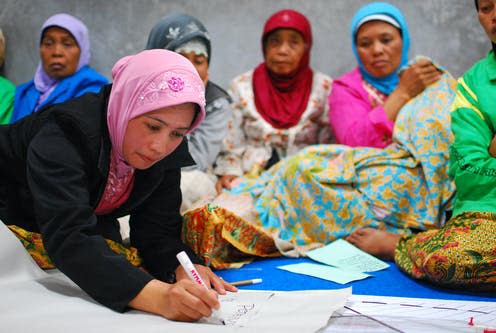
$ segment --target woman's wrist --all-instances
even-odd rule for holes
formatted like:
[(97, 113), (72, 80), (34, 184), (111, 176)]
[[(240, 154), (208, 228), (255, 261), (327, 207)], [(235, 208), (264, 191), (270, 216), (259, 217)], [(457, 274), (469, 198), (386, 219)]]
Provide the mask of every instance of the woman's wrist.
[(385, 103), (383, 107), (388, 117), (391, 121), (395, 121), (398, 113), (401, 109), (411, 98), (408, 93), (400, 89), (397, 89), (390, 94)]
[(401, 89), (401, 87), (400, 87), (393, 92), (398, 99), (403, 103), (403, 105), (407, 103), (412, 97), (407, 90)]
[(169, 285), (163, 282), (156, 279), (153, 279), (146, 284), (141, 291), (137, 294), (135, 298), (128, 303), (129, 307), (139, 310), (160, 315), (163, 315), (161, 311), (162, 309), (161, 303), (163, 302), (162, 298), (165, 297)]

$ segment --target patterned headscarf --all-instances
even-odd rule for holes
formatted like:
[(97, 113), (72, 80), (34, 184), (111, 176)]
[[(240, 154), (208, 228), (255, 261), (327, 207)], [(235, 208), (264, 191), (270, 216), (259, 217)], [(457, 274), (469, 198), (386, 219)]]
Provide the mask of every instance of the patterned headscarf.
[[(399, 82), (399, 75), (398, 75), (400, 68), (407, 64), (410, 40), (409, 33), (405, 18), (399, 9), (390, 4), (382, 2), (376, 2), (364, 6), (357, 11), (352, 20), (351, 27), (352, 48), (360, 68), (360, 72), (365, 80), (380, 91), (388, 95), (395, 89)], [(374, 77), (367, 72), (358, 54), (356, 40), (356, 35), (359, 28), (363, 23), (367, 22), (368, 17), (388, 23), (396, 27), (399, 25), (399, 29), (401, 32), (403, 45), (400, 64), (396, 70), (396, 71), (385, 77)], [(386, 16), (386, 19), (381, 19), (381, 16)]]
[(262, 39), (262, 48), (265, 52), (265, 42), (269, 34), (277, 29), (286, 28), (292, 29), (297, 31), (302, 35), (306, 45), (306, 49), (304, 54), (296, 71), (289, 76), (279, 76), (269, 71), (265, 63), (261, 63), (254, 71), (252, 84), (254, 93), (255, 103), (257, 110), (262, 117), (274, 127), (280, 129), (289, 128), (295, 125), (299, 122), (301, 116), (306, 109), (311, 91), (313, 78), (313, 73), (309, 65), (310, 51), (312, 44), (312, 36), (310, 23), (306, 17), (297, 11), (291, 10), (282, 10), (272, 15), (265, 24)]
[(112, 147), (109, 175), (104, 193), (96, 211), (98, 213), (106, 213), (120, 206), (127, 198), (131, 190), (134, 173), (134, 168), (125, 162), (123, 154), (123, 145), (124, 137), (129, 121), (148, 112), (171, 106), (189, 102), (197, 104), (199, 112), (196, 116), (188, 132), (198, 127), (205, 117), (205, 94), (204, 85), (195, 68), (185, 57), (171, 51), (154, 49), (143, 51), (135, 55), (122, 58), (114, 66), (112, 70), (113, 83), (109, 98), (107, 117), (107, 121)]
[(146, 46), (146, 49), (166, 49), (171, 51), (175, 51), (186, 43), (193, 41), (198, 41), (204, 44), (207, 52), (206, 56), (210, 61), (211, 51), (211, 41), (208, 32), (202, 23), (194, 17), (187, 14), (178, 13), (161, 18), (155, 25), (150, 32)]
[[(39, 44), (42, 41), (45, 30), (50, 27), (59, 27), (66, 30), (75, 38), (80, 50), (80, 55), (78, 65), (76, 71), (89, 64), (91, 55), (90, 54), (90, 44), (88, 30), (84, 23), (73, 16), (63, 13), (55, 14), (45, 21), (41, 28)], [(53, 90), (59, 81), (49, 76), (43, 69), (43, 65), (40, 60), (34, 78), (34, 83), (37, 90), (41, 92), (42, 96), (39, 100), (43, 100), (43, 96), (47, 92)]]

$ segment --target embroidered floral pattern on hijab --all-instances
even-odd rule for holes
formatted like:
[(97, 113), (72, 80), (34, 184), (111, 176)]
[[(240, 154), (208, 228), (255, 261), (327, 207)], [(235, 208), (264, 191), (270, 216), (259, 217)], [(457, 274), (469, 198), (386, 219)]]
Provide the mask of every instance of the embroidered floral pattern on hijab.
[[(173, 26), (169, 27), (168, 32), (166, 36), (166, 38), (173, 40), (184, 37), (185, 35), (193, 33), (204, 30), (204, 28), (199, 26), (196, 22), (191, 22), (185, 26)], [(203, 34), (205, 38), (210, 39), (209, 33), (205, 31)], [(167, 45), (163, 48), (167, 49)]]
[(200, 84), (196, 84), (190, 80), (183, 80), (184, 74), (176, 70), (166, 72), (152, 80), (141, 92), (138, 98), (141, 105), (149, 103), (153, 103), (160, 98), (161, 94), (165, 93), (171, 97), (176, 97), (183, 93), (187, 93), (197, 95), (200, 100), (205, 103), (204, 87)]
[(209, 34), (203, 24), (194, 17), (190, 15), (182, 13), (171, 14), (160, 19), (152, 29), (147, 42), (146, 49), (165, 49), (177, 52), (177, 49), (185, 44), (194, 40), (198, 40), (206, 47), (206, 57), (210, 59), (211, 48), (210, 41), (211, 39)]
[(184, 81), (179, 77), (173, 77), (167, 81), (169, 88), (175, 92), (177, 92), (183, 90), (184, 86)]

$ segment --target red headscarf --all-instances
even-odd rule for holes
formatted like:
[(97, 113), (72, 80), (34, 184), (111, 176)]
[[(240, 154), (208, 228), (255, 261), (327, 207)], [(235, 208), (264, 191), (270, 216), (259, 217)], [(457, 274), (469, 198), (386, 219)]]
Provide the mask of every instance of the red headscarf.
[(254, 71), (252, 84), (254, 93), (256, 107), (261, 116), (275, 128), (283, 129), (292, 127), (298, 123), (302, 114), (306, 109), (312, 86), (313, 73), (309, 65), (310, 51), (312, 40), (311, 27), (309, 22), (305, 16), (298, 12), (293, 10), (282, 10), (272, 15), (267, 21), (265, 25), (262, 40), (262, 47), (265, 51), (265, 42), (268, 35), (275, 30), (281, 28), (286, 28), (293, 29), (301, 33), (306, 44), (306, 50), (296, 71), (288, 76), (279, 76), (269, 71), (264, 62), (259, 65)]

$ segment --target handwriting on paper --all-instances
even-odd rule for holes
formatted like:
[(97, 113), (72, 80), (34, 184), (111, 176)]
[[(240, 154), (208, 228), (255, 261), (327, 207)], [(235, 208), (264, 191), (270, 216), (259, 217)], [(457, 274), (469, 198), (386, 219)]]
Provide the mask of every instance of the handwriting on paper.
[[(243, 293), (237, 292), (239, 293), (229, 293), (225, 295), (220, 295), (219, 299), (224, 320), (227, 326), (245, 326), (260, 310), (270, 299), (275, 294), (264, 292), (265, 293), (253, 292)], [(203, 318), (200, 322), (210, 323), (208, 318)]]
[(255, 304), (251, 303), (253, 304), (238, 304), (235, 309), (233, 313), (229, 316), (225, 318), (226, 325), (234, 325), (238, 324), (239, 326), (239, 322), (243, 320), (245, 316), (246, 317), (248, 316), (253, 312), (254, 312), (256, 308)]

